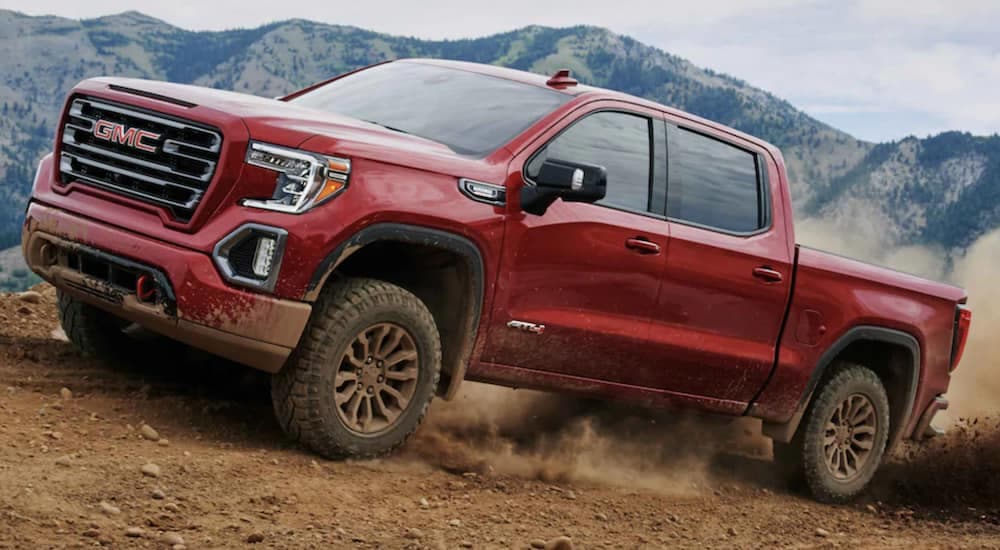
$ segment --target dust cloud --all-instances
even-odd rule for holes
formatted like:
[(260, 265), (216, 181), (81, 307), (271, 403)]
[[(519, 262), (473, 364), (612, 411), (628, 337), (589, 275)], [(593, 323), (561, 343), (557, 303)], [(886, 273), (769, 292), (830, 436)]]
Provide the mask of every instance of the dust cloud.
[(995, 231), (976, 242), (956, 265), (953, 279), (966, 288), (970, 296), (969, 305), (973, 312), (973, 320), (964, 357), (954, 374), (949, 393), (953, 416), (995, 415), (1000, 413), (1000, 231)]
[(408, 450), (426, 461), (450, 471), (488, 473), (552, 482), (576, 481), (648, 490), (674, 495), (701, 494), (712, 485), (710, 471), (711, 458), (723, 449), (731, 452), (734, 448), (747, 455), (762, 455), (770, 451), (759, 437), (759, 427), (747, 426), (749, 419), (708, 418), (660, 411), (652, 411), (526, 390), (516, 390), (466, 382), (457, 398), (451, 402), (436, 404)]
[(965, 510), (972, 506), (996, 507), (1000, 488), (1000, 416), (985, 416), (955, 419), (944, 436), (922, 443), (906, 443), (891, 459), (877, 478), (873, 493), (880, 500), (908, 506), (924, 506), (940, 510), (951, 508)]

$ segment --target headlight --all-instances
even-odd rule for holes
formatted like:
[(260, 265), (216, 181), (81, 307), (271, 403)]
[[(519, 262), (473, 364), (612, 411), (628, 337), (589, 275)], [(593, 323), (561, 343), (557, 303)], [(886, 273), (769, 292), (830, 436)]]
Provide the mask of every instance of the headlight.
[(350, 171), (350, 162), (346, 159), (333, 157), (256, 142), (251, 142), (246, 157), (246, 163), (277, 172), (276, 187), (272, 198), (268, 200), (247, 199), (242, 202), (245, 206), (296, 214), (304, 212), (316, 205), (336, 195), (346, 188)]

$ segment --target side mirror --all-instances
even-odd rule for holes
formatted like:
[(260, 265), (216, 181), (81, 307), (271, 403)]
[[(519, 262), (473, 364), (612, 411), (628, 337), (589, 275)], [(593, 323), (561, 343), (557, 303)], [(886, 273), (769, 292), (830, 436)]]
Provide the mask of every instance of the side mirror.
[(606, 194), (607, 170), (602, 166), (571, 162), (554, 159), (548, 159), (543, 162), (534, 180), (535, 186), (524, 186), (521, 191), (521, 206), (524, 211), (541, 216), (558, 197), (567, 202), (585, 202), (592, 203), (604, 198)]

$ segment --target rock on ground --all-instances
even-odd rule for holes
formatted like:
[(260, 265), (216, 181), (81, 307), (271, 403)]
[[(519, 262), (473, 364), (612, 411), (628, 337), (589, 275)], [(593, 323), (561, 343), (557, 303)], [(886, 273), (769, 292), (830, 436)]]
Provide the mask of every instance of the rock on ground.
[(151, 441), (156, 441), (160, 439), (158, 432), (153, 428), (147, 424), (143, 424), (140, 428), (140, 435), (144, 438)]
[(42, 295), (38, 292), (30, 290), (17, 294), (18, 299), (23, 302), (33, 304), (39, 304), (42, 300)]

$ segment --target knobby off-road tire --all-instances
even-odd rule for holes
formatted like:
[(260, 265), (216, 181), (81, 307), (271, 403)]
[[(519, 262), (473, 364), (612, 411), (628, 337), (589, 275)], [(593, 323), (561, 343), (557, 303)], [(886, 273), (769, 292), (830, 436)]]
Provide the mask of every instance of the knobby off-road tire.
[(61, 325), (69, 340), (84, 356), (101, 360), (125, 360), (133, 353), (135, 341), (122, 331), (129, 325), (129, 323), (104, 311), (71, 297), (60, 291), (58, 295), (58, 307)]
[(277, 417), (284, 431), (293, 439), (326, 458), (373, 457), (388, 453), (402, 445), (421, 422), (436, 391), (440, 376), (441, 362), (440, 337), (434, 319), (422, 301), (410, 292), (396, 285), (373, 279), (338, 279), (316, 302), (311, 319), (297, 349), (283, 369), (272, 378), (272, 400)]
[(832, 376), (816, 393), (793, 440), (789, 444), (774, 443), (775, 461), (793, 481), (803, 481), (816, 500), (826, 503), (845, 503), (858, 496), (867, 487), (881, 463), (887, 443), (890, 426), (888, 397), (883, 385), (877, 375), (866, 367), (850, 363), (840, 363)]

